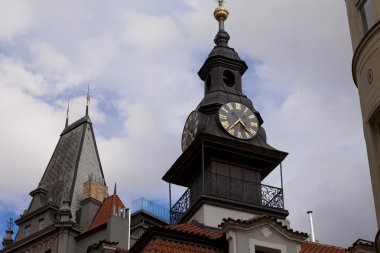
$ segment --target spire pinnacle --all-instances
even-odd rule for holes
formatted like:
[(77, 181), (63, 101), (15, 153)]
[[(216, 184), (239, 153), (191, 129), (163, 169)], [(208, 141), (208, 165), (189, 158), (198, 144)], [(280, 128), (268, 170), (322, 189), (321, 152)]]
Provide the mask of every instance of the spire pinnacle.
[(115, 181), (114, 190), (114, 194), (112, 195), (117, 195), (117, 184)]
[(88, 84), (88, 89), (86, 97), (86, 116), (88, 116), (88, 109), (90, 102), (90, 95), (89, 91), (90, 93), (89, 86)]
[(214, 15), (215, 19), (219, 22), (219, 32), (224, 31), (224, 22), (228, 17), (229, 13), (227, 9), (223, 6), (224, 0), (217, 0), (219, 4), (219, 5), (214, 11)]
[(224, 0), (217, 0), (219, 4), (219, 5), (214, 11), (214, 15), (215, 19), (219, 22), (219, 30), (214, 40), (214, 41), (217, 46), (228, 47), (228, 42), (230, 38), (228, 34), (224, 29), (224, 21), (227, 20), (229, 13), (227, 9), (223, 6), (224, 2)]
[(66, 120), (65, 127), (66, 129), (68, 127), (69, 113), (69, 103), (70, 99), (68, 99), (67, 106)]

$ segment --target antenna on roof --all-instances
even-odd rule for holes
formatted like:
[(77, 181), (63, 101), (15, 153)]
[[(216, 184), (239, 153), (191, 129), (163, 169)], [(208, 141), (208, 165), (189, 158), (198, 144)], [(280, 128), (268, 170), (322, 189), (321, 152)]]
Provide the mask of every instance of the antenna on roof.
[(67, 104), (67, 108), (66, 119), (65, 128), (69, 127), (68, 126), (69, 114), (69, 103), (70, 99), (69, 97)]
[(89, 91), (90, 93), (89, 86), (88, 84), (88, 89), (86, 99), (86, 116), (88, 116), (88, 109), (90, 102), (90, 96)]

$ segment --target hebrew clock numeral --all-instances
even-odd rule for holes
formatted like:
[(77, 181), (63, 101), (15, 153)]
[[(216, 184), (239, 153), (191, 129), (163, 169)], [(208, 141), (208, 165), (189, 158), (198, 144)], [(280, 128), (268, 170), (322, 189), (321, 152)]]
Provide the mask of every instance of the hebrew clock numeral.
[(250, 125), (254, 127), (258, 127), (258, 123), (254, 122), (251, 122)]

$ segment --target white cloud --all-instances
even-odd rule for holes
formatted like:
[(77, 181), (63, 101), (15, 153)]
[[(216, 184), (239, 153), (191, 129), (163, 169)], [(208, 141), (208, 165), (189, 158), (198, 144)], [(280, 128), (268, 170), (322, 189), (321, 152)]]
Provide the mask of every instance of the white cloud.
[(27, 32), (32, 28), (36, 21), (33, 10), (33, 4), (28, 1), (22, 0), (4, 0), (0, 2), (0, 39), (8, 43), (11, 43), (14, 36), (23, 34)]
[[(148, 8), (145, 1), (116, 1), (105, 4), (100, 1), (88, 3), (73, 1), (37, 1), (29, 6), (29, 1), (0, 1), (0, 19), (6, 17), (9, 22), (0, 22), (0, 47), (3, 53), (0, 57), (0, 112), (4, 121), (0, 126), (0, 151), (7, 155), (0, 160), (1, 171), (12, 171), (0, 179), (0, 191), (8, 190), (9, 194), (0, 197), (0, 203), (8, 203), (19, 211), (27, 206), (26, 194), (37, 186), (64, 125), (66, 97), (71, 96), (70, 122), (82, 117), (84, 112), (86, 86), (90, 83), (92, 96), (90, 113), (97, 136), (98, 146), (108, 186), (118, 181), (118, 192), (126, 203), (140, 196), (167, 201), (167, 185), (160, 180), (162, 176), (180, 154), (180, 136), (186, 116), (197, 106), (203, 95), (203, 85), (196, 73), (214, 45), (212, 40), (219, 26), (211, 15), (216, 4), (211, 1), (187, 0), (175, 4), (170, 0), (149, 3)], [(226, 2), (231, 14), (225, 26), (231, 37), (230, 44), (249, 65), (244, 84), (245, 89), (264, 119), (269, 143), (275, 147), (291, 153), (284, 162), (285, 202), (291, 213), (291, 222), (295, 229), (308, 231), (307, 209), (313, 209), (315, 214), (317, 238), (323, 242), (347, 246), (358, 237), (373, 239), (375, 222), (357, 92), (351, 80), (350, 67), (351, 49), (344, 3), (326, 0), (243, 1)], [(279, 183), (278, 175), (274, 175), (269, 181)]]

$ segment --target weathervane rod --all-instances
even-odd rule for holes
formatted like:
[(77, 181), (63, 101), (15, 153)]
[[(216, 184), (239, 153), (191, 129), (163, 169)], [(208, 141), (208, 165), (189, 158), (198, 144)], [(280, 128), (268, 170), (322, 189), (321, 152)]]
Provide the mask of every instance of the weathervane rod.
[(67, 107), (66, 120), (65, 127), (68, 127), (69, 113), (69, 106), (70, 98), (68, 98)]
[(88, 85), (88, 89), (86, 99), (87, 100), (86, 103), (86, 116), (88, 116), (88, 109), (90, 102), (90, 94), (89, 83)]

